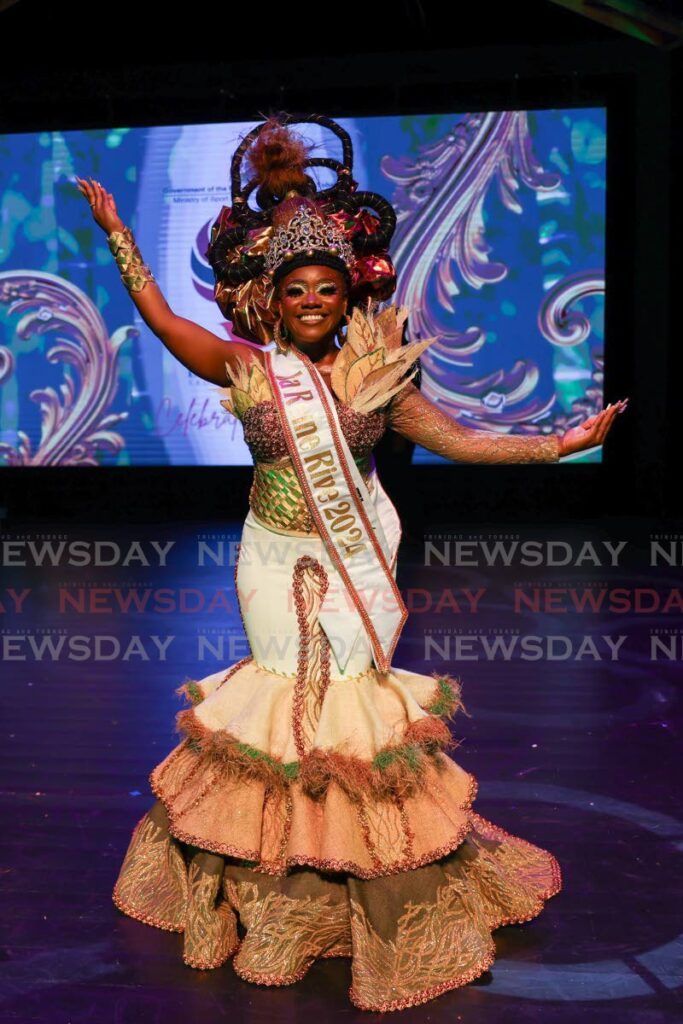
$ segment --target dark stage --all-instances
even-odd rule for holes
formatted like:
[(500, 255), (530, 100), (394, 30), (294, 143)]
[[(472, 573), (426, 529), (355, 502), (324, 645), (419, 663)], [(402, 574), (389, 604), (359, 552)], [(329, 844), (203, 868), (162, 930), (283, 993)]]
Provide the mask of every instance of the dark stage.
[[(496, 961), (477, 981), (403, 1013), (409, 1020), (548, 1020), (574, 1021), (579, 1012), (592, 1021), (659, 1022), (680, 1020), (681, 953), (679, 864), (683, 827), (680, 815), (680, 593), (681, 525), (605, 520), (554, 527), (465, 524), (435, 529), (431, 542), (446, 560), (455, 558), (455, 539), (475, 542), (461, 558), (481, 565), (426, 567), (420, 544), (404, 549), (398, 583), (411, 613), (396, 655), (396, 664), (426, 672), (437, 669), (459, 635), (469, 637), (458, 664), (467, 712), (453, 721), (455, 757), (481, 783), (475, 809), (505, 829), (553, 851), (561, 866), (563, 888), (536, 920), (495, 930)], [(228, 665), (246, 654), (230, 565), (240, 525), (210, 522), (186, 527), (59, 527), (8, 532), (4, 577), (2, 879), (4, 926), (2, 980), (5, 1020), (70, 1022), (226, 1019), (297, 1019), (312, 1012), (327, 1020), (367, 1017), (348, 1005), (349, 965), (343, 958), (319, 962), (292, 988), (254, 987), (236, 977), (229, 962), (214, 971), (198, 971), (181, 964), (181, 937), (126, 918), (112, 904), (111, 890), (134, 824), (152, 802), (147, 773), (174, 746), (173, 717), (181, 705), (175, 687)], [(555, 560), (575, 562), (591, 550), (602, 565), (559, 565), (539, 573), (512, 554), (509, 566), (486, 567), (483, 544), (560, 541)], [(51, 568), (33, 563), (39, 547), (78, 540), (95, 556), (94, 541), (114, 542), (98, 551), (112, 566), (69, 567), (65, 551)], [(490, 643), (522, 636), (555, 637), (555, 660), (511, 657), (477, 646), (482, 635)], [(678, 550), (678, 566), (651, 565), (650, 539), (663, 532), (679, 539), (652, 541)], [(121, 564), (136, 543), (153, 564)], [(209, 544), (220, 564), (198, 565), (199, 544)], [(168, 550), (166, 569), (154, 562), (152, 540)], [(539, 601), (546, 605), (514, 609), (522, 594)], [(69, 654), (68, 637), (81, 642)]]

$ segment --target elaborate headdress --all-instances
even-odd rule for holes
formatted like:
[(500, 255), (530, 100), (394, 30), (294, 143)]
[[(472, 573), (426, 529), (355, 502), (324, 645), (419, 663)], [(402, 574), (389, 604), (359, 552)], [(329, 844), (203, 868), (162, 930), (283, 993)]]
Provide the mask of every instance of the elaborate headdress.
[[(237, 336), (265, 344), (273, 340), (273, 325), (277, 317), (273, 303), (277, 283), (286, 274), (302, 265), (321, 264), (342, 271), (348, 282), (350, 308), (370, 298), (380, 301), (389, 298), (396, 286), (396, 274), (387, 250), (396, 225), (396, 212), (387, 200), (373, 192), (356, 192), (357, 184), (352, 178), (353, 150), (349, 134), (330, 118), (316, 114), (305, 116), (279, 114), (253, 129), (240, 144), (233, 157), (231, 167), (232, 207), (223, 207), (212, 228), (207, 256), (215, 275), (214, 296)], [(342, 160), (308, 157), (308, 146), (286, 126), (299, 123), (316, 123), (333, 131), (342, 140)], [(338, 179), (330, 188), (320, 189), (304, 169), (315, 165), (335, 170)], [(253, 175), (244, 187), (241, 183), (241, 164), (245, 155)], [(256, 188), (256, 210), (247, 201)]]

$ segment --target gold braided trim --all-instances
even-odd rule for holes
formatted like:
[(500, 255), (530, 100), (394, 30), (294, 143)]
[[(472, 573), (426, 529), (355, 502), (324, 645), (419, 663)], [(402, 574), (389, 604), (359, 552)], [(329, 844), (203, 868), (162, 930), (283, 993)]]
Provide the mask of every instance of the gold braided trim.
[(349, 998), (353, 1005), (360, 1009), (378, 1012), (385, 1012), (399, 1010), (422, 1004), (435, 998), (451, 990), (464, 986), (484, 973), (494, 963), (496, 952), (495, 943), (491, 940), (490, 948), (478, 963), (472, 969), (446, 981), (437, 984), (405, 997), (391, 1000), (382, 1000), (375, 1002), (364, 1000), (352, 985), (349, 990)]
[[(308, 506), (291, 458), (285, 457), (275, 462), (254, 462), (254, 474), (249, 497), (249, 504), (252, 512), (262, 525), (277, 532), (303, 536), (317, 535), (318, 531)], [(354, 461), (367, 484), (373, 471), (373, 467), (369, 455)]]
[[(176, 689), (175, 693), (186, 698), (187, 702), (195, 705), (202, 702), (206, 698), (201, 685), (201, 680), (189, 678)], [(298, 673), (286, 673), (269, 666), (261, 664), (252, 659), (253, 669), (268, 675), (273, 675), (295, 682)], [(377, 670), (371, 667), (358, 674), (347, 676), (343, 676), (333, 681), (351, 683), (377, 676)], [(441, 711), (433, 710), (428, 706), (442, 696), (441, 688), (437, 685), (432, 697), (424, 707), (436, 714), (442, 715)]]
[[(478, 847), (477, 859), (468, 860), (455, 854), (434, 894), (420, 896), (420, 880), (408, 877), (403, 884), (402, 910), (395, 912), (395, 930), (389, 938), (378, 934), (373, 924), (371, 890), (363, 901), (358, 886), (348, 890), (349, 902), (330, 907), (327, 898), (291, 897), (276, 891), (260, 895), (258, 883), (229, 881), (228, 885), (235, 895), (233, 903), (247, 930), (245, 941), (232, 965), (239, 976), (253, 983), (271, 986), (288, 986), (304, 977), (314, 960), (335, 956), (351, 957), (352, 985), (349, 991), (351, 1002), (360, 1009), (383, 1012), (398, 1010), (424, 1003), (480, 977), (495, 961), (496, 949), (491, 932), (504, 925), (529, 922), (544, 910), (546, 901), (562, 890), (559, 863), (546, 851), (501, 829), (472, 812), (471, 848)], [(499, 840), (497, 850), (481, 845), (481, 840)], [(281, 935), (281, 942), (272, 941), (275, 934)]]
[(116, 886), (112, 893), (112, 900), (115, 905), (121, 912), (138, 921), (166, 931), (177, 932), (183, 932), (184, 928), (184, 924), (175, 924), (167, 922), (156, 915), (149, 914), (139, 909), (133, 904), (126, 901), (120, 894)]
[(162, 827), (145, 814), (135, 826), (112, 895), (113, 902), (120, 911), (137, 920), (167, 931), (182, 932), (185, 926), (188, 894), (185, 866), (182, 854), (176, 844), (169, 843)]
[[(252, 869), (255, 873), (281, 877), (288, 875), (292, 867), (303, 866), (313, 867), (320, 871), (349, 873), (364, 880), (404, 873), (438, 860), (457, 849), (473, 827), (469, 815), (447, 841), (417, 856), (411, 855), (367, 869), (354, 860), (322, 858), (304, 854), (284, 857), (276, 861), (263, 860), (259, 851), (232, 844), (213, 841), (186, 830), (179, 826), (176, 820), (185, 814), (185, 807), (178, 813), (174, 812), (172, 805), (174, 797), (169, 795), (158, 782), (153, 771), (148, 778), (153, 793), (164, 805), (169, 817), (169, 830), (172, 836), (186, 844), (196, 846), (208, 851), (252, 862)], [(478, 781), (474, 775), (468, 773), (468, 786), (467, 795), (457, 810), (470, 811), (478, 792)]]
[[(314, 957), (309, 962), (305, 962), (296, 972), (289, 974), (269, 974), (252, 970), (241, 966), (235, 957), (232, 962), (233, 969), (239, 978), (253, 984), (281, 987), (294, 984), (300, 980), (307, 974), (315, 959), (321, 959), (330, 954), (322, 954), (318, 957)], [(344, 955), (353, 955), (349, 953)]]
[[(499, 842), (500, 846), (494, 853), (480, 847), (478, 858), (470, 863), (464, 877), (449, 876), (438, 890), (435, 898), (423, 903), (410, 903), (397, 923), (396, 936), (389, 942), (376, 933), (362, 905), (354, 899), (350, 900), (353, 941), (353, 984), (349, 991), (350, 1001), (360, 1009), (382, 1012), (398, 1010), (424, 1003), (448, 991), (465, 985), (479, 976), (493, 964), (497, 952), (491, 932), (505, 925), (527, 923), (541, 914), (547, 901), (562, 890), (562, 877), (559, 863), (550, 853), (506, 831), (475, 812), (470, 810), (473, 842), (479, 846), (478, 837)], [(541, 861), (544, 877), (549, 877), (549, 884), (541, 888), (535, 880)], [(405, 995), (396, 996), (403, 988)]]

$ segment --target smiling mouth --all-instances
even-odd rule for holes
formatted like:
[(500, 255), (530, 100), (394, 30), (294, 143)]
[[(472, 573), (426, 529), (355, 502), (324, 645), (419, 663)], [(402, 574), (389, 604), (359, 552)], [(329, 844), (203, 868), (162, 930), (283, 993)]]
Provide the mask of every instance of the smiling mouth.
[(298, 316), (299, 320), (304, 323), (317, 323), (321, 321), (325, 318), (326, 314), (305, 314)]

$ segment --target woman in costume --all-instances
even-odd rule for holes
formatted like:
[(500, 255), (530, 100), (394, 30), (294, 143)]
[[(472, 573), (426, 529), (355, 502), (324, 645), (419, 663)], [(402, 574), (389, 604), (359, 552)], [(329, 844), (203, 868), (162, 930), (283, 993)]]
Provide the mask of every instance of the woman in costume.
[[(403, 344), (406, 310), (379, 306), (396, 288), (388, 247), (396, 223), (393, 207), (378, 195), (355, 192), (350, 141), (338, 124), (318, 115), (300, 119), (329, 127), (343, 140), (343, 162), (310, 158), (286, 114), (258, 126), (243, 141), (232, 160), (233, 202), (215, 221), (208, 254), (216, 275), (215, 296), (238, 336), (253, 343), (229, 342), (172, 313), (106, 189), (95, 180), (77, 180), (107, 238), (132, 299), (149, 327), (187, 368), (221, 387), (223, 406), (241, 420), (254, 463), (254, 478), (234, 576), (250, 656), (179, 688), (189, 704), (176, 718), (181, 741), (149, 775), (156, 801), (136, 825), (112, 894), (117, 908), (140, 922), (183, 933), (183, 962), (207, 970), (231, 961), (237, 976), (260, 985), (287, 985), (301, 979), (317, 958), (351, 957), (351, 1002), (361, 1009), (387, 1011), (420, 1004), (481, 975), (495, 960), (494, 928), (533, 919), (561, 886), (560, 867), (552, 854), (496, 826), (473, 810), (478, 781), (445, 752), (455, 746), (447, 721), (463, 707), (460, 681), (447, 674), (422, 675), (391, 664), (407, 613), (395, 581), (401, 523), (378, 478), (371, 452), (387, 428), (452, 460), (494, 463), (556, 462), (561, 456), (601, 443), (625, 402), (616, 403), (563, 435), (511, 436), (465, 428), (425, 398), (411, 381), (420, 353), (436, 339)], [(305, 169), (319, 164), (337, 171), (336, 185), (321, 192)], [(243, 188), (240, 171), (245, 156), (253, 176)]]

